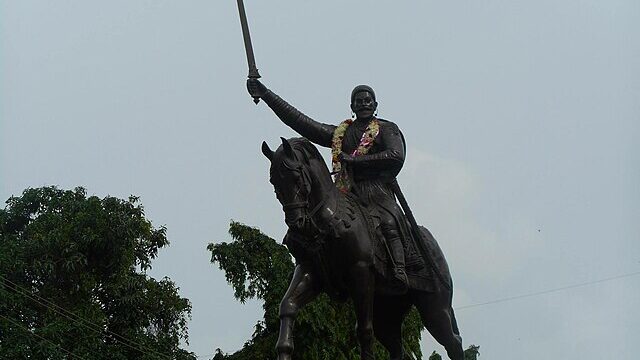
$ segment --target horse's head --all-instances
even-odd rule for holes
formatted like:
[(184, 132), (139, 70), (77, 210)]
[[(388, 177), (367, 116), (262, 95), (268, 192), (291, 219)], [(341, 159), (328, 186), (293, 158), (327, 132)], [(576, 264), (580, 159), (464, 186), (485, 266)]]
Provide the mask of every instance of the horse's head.
[(309, 203), (311, 195), (312, 183), (312, 179), (310, 175), (309, 163), (302, 151), (295, 148), (295, 142), (282, 138), (282, 144), (274, 153), (264, 141), (262, 144), (262, 153), (271, 161), (270, 172), (270, 181), (274, 188), (277, 198), (283, 207), (285, 214), (285, 222), (289, 228), (295, 231), (302, 231), (305, 227), (313, 214), (309, 214)]

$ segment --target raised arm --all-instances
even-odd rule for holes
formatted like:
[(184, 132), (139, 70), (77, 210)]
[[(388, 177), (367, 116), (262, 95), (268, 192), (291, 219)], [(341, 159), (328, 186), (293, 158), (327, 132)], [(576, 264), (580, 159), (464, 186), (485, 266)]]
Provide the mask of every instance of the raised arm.
[(257, 79), (247, 79), (247, 88), (251, 96), (261, 98), (283, 122), (294, 130), (300, 135), (321, 146), (331, 147), (333, 134), (336, 127), (332, 125), (325, 124), (318, 122), (307, 116), (289, 104), (269, 89)]

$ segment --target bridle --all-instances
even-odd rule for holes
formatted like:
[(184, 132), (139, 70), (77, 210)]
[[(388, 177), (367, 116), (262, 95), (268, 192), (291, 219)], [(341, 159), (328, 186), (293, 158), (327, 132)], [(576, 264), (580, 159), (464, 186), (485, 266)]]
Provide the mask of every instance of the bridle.
[(314, 229), (320, 233), (323, 232), (314, 219), (314, 217), (327, 201), (327, 197), (323, 197), (323, 199), (316, 204), (313, 208), (309, 210), (309, 198), (311, 191), (312, 180), (307, 167), (305, 167), (303, 163), (298, 161), (294, 164), (290, 165), (285, 162), (283, 164), (286, 169), (292, 172), (299, 173), (300, 185), (293, 198), (296, 199), (301, 192), (302, 188), (306, 190), (301, 194), (305, 199), (302, 201), (294, 201), (282, 205), (283, 211), (285, 212), (302, 208), (304, 212), (302, 217), (303, 221), (303, 225), (309, 223)]

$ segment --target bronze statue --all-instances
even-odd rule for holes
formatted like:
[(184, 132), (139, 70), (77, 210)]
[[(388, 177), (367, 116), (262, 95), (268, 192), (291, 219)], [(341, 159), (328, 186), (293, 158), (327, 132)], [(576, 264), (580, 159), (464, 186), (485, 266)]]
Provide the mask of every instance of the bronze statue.
[[(250, 96), (264, 101), (282, 121), (306, 138), (282, 139), (282, 145), (274, 152), (263, 142), (263, 153), (271, 161), (270, 180), (282, 205), (289, 230), (284, 241), (296, 259), (296, 268), (289, 288), (282, 301), (280, 310), (281, 326), (277, 348), (279, 360), (291, 359), (293, 348), (293, 323), (298, 310), (322, 291), (337, 299), (352, 298), (357, 318), (357, 333), (363, 359), (372, 359), (373, 334), (389, 351), (392, 359), (402, 359), (401, 323), (412, 304), (416, 306), (427, 329), (446, 349), (451, 360), (463, 360), (461, 340), (452, 307), (452, 281), (446, 261), (436, 241), (426, 228), (417, 226), (407, 207), (404, 213), (396, 201), (396, 196), (404, 202), (395, 179), (403, 165), (405, 152), (404, 138), (396, 124), (376, 117), (377, 102), (374, 90), (366, 85), (356, 86), (351, 95), (351, 107), (356, 120), (349, 119), (336, 126), (316, 122), (284, 101), (254, 77), (246, 81)], [(334, 180), (315, 146), (311, 142), (331, 148)]]

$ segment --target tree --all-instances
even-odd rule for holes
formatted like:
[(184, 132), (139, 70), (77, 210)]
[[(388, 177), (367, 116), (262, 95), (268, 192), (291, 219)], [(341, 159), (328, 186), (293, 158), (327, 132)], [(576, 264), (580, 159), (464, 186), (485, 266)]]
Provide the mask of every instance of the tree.
[(145, 218), (143, 208), (135, 197), (124, 200), (108, 196), (102, 199), (94, 196), (87, 197), (83, 187), (67, 191), (51, 187), (24, 190), (22, 196), (9, 198), (5, 209), (0, 211), (0, 359), (196, 359), (195, 355), (179, 347), (180, 341), (187, 341), (187, 321), (190, 316), (191, 306), (188, 299), (179, 297), (176, 285), (168, 278), (157, 280), (145, 275), (160, 248), (168, 245), (165, 227), (156, 228)]
[(479, 352), (479, 346), (473, 345), (472, 345), (467, 349), (464, 351), (465, 360), (477, 360), (478, 357), (480, 353)]
[[(253, 336), (245, 344), (242, 349), (232, 354), (226, 355), (218, 348), (213, 360), (237, 360), (274, 359), (276, 355), (275, 349), (279, 328), (278, 308), (293, 273), (294, 265), (287, 248), (261, 232), (256, 228), (231, 221), (229, 232), (234, 241), (229, 243), (208, 244), (208, 249), (212, 255), (211, 261), (218, 264), (219, 268), (224, 271), (227, 280), (233, 288), (235, 298), (243, 303), (248, 299), (255, 298), (263, 300), (264, 318), (256, 323)], [(342, 304), (331, 301), (326, 295), (322, 295), (301, 310), (296, 320), (295, 357), (302, 360), (359, 360), (358, 346), (354, 328), (355, 318), (350, 302)], [(421, 359), (422, 355), (419, 344), (421, 332), (424, 328), (417, 312), (414, 308), (406, 318), (403, 325), (403, 343), (407, 359)], [(476, 360), (479, 347), (472, 345), (465, 351), (465, 360)], [(380, 344), (376, 344), (376, 357), (381, 359), (388, 358), (388, 354)], [(435, 351), (429, 359), (434, 360), (442, 359)]]
[[(208, 248), (212, 254), (212, 262), (217, 264), (225, 272), (226, 278), (233, 288), (235, 298), (242, 302), (250, 298), (257, 298), (263, 300), (264, 318), (255, 325), (255, 330), (251, 339), (247, 341), (242, 349), (230, 355), (224, 356), (219, 352), (217, 359), (239, 360), (275, 358), (275, 349), (279, 328), (278, 308), (281, 300), (288, 286), (294, 267), (291, 257), (286, 247), (279, 244), (273, 239), (263, 234), (257, 229), (235, 222), (231, 222), (229, 233), (235, 241), (228, 243), (209, 244)], [(324, 294), (300, 311), (296, 321), (296, 358), (304, 360), (337, 359), (359, 360), (358, 345), (355, 332), (355, 316), (350, 303), (337, 303), (331, 300)], [(404, 347), (409, 359), (421, 359), (419, 342), (422, 325), (415, 310), (408, 315), (403, 326)], [(376, 356), (380, 358), (388, 356), (382, 345), (376, 344)], [(324, 339), (320, 343), (317, 339)]]
[[(477, 360), (477, 359), (479, 355), (479, 346), (471, 345), (469, 348), (464, 351), (464, 359), (467, 360)], [(429, 360), (442, 360), (442, 356), (437, 353), (435, 351), (430, 355)]]

